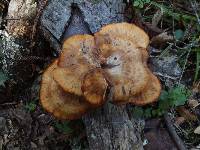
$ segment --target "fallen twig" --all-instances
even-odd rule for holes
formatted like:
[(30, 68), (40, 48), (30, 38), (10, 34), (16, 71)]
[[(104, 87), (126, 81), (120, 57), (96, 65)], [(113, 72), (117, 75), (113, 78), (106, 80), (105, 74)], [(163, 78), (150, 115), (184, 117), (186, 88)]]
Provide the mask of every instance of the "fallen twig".
[(166, 78), (174, 80), (177, 80), (178, 77), (168, 76), (170, 75), (159, 73), (161, 72), (154, 72), (156, 75)]
[(169, 117), (167, 113), (164, 115), (164, 118), (166, 125), (171, 137), (175, 143), (178, 149), (181, 150), (187, 150), (187, 149), (184, 144), (183, 142), (177, 134), (173, 126), (173, 123), (172, 123), (170, 118)]
[(186, 67), (188, 60), (189, 57), (192, 49), (190, 48), (188, 51), (188, 53), (186, 57), (186, 59), (184, 65), (183, 70), (179, 79), (178, 85), (179, 84), (180, 84), (181, 81), (186, 68)]
[(0, 104), (0, 106), (6, 106), (15, 105), (19, 104), (16, 102), (9, 102), (11, 103), (6, 103)]

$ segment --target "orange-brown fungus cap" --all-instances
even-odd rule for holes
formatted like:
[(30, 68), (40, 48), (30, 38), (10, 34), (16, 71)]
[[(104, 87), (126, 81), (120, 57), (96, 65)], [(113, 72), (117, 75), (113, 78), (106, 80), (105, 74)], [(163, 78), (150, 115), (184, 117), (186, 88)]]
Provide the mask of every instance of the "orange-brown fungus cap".
[(149, 104), (155, 102), (158, 98), (160, 94), (161, 90), (161, 85), (157, 77), (154, 75), (149, 71), (149, 74), (150, 78), (146, 87), (141, 93), (134, 96), (135, 97), (130, 98), (129, 102), (134, 104), (137, 105), (144, 105)]
[(97, 67), (99, 65), (96, 58), (97, 56), (95, 49), (94, 37), (90, 35), (76, 35), (69, 38), (64, 42), (63, 46), (63, 50), (60, 56), (58, 64), (58, 68), (53, 72), (53, 76), (56, 82), (58, 82), (61, 87), (67, 92), (68, 92), (81, 96), (82, 94), (81, 87), (81, 83), (85, 74), (90, 70)]
[[(53, 71), (53, 76), (56, 82), (67, 92), (80, 96), (85, 96), (85, 100), (92, 104), (93, 105), (97, 105), (95, 106), (102, 104), (105, 100), (105, 95), (104, 91), (106, 91), (107, 87), (108, 86), (104, 77), (103, 76), (102, 72), (92, 72), (95, 73), (91, 76), (88, 75), (89, 71), (101, 66), (100, 65), (98, 61), (98, 52), (95, 47), (94, 37), (90, 35), (76, 35), (69, 38), (69, 39), (64, 42), (63, 48), (64, 48), (61, 54), (59, 59), (58, 68)], [(94, 83), (90, 85), (92, 87), (88, 87), (89, 81)], [(86, 78), (84, 78), (86, 74), (88, 74)], [(95, 92), (96, 93), (91, 93), (91, 92)], [(99, 87), (98, 89), (96, 88)]]
[(147, 48), (147, 47), (149, 43), (149, 38), (147, 34), (140, 28), (133, 24), (125, 23), (115, 23), (117, 24), (113, 24), (107, 25), (101, 28), (101, 30), (94, 35), (97, 36), (109, 36), (111, 39), (117, 37), (122, 37), (129, 40), (138, 47)]
[(77, 65), (84, 65), (91, 66), (95, 67), (99, 65), (98, 62), (98, 51), (94, 48), (96, 48), (95, 45), (94, 37), (91, 35), (83, 34), (85, 35), (75, 35), (71, 37), (64, 41), (63, 46), (63, 48), (61, 54), (59, 58), (58, 66), (61, 67), (67, 67)]
[(105, 98), (108, 85), (105, 78), (106, 75), (104, 73), (101, 69), (94, 69), (90, 71), (85, 75), (82, 86), (83, 95), (84, 95), (86, 100), (91, 104), (95, 106), (100, 105), (105, 102)]
[(74, 119), (79, 118), (90, 109), (93, 107), (98, 107), (105, 103), (108, 90), (111, 88), (110, 93), (113, 97), (113, 103), (120, 104), (132, 103), (136, 105), (144, 105), (156, 101), (160, 94), (161, 86), (159, 81), (148, 68), (147, 63), (148, 56), (147, 47), (149, 43), (149, 37), (143, 30), (133, 24), (123, 23), (117, 23), (115, 24), (111, 24), (104, 27), (97, 33), (94, 36), (90, 35), (75, 35), (64, 41), (61, 56), (43, 73), (40, 95), (40, 99), (43, 107), (55, 116), (61, 119)]
[(77, 95), (82, 96), (82, 92), (81, 87), (84, 76), (90, 69), (88, 66), (81, 65), (79, 66), (74, 66), (63, 68), (59, 68), (61, 67), (56, 68), (52, 73), (55, 81), (62, 87), (64, 91)]
[[(124, 70), (121, 69), (118, 63), (115, 67), (105, 68), (111, 77), (114, 84), (114, 103), (119, 104), (124, 104), (129, 102), (130, 97), (137, 97), (143, 95), (144, 99), (139, 98), (134, 100), (135, 104), (142, 105), (150, 103), (156, 100), (160, 93), (161, 87), (159, 82), (157, 78), (152, 74), (148, 68), (147, 64), (148, 56), (147, 47), (149, 43), (149, 38), (147, 34), (141, 29), (133, 24), (123, 23), (118, 23), (116, 24), (111, 24), (104, 27), (98, 32), (95, 35), (96, 44), (99, 48), (102, 56), (100, 56), (104, 58), (102, 62), (104, 63), (109, 61), (111, 59), (116, 59), (112, 61), (113, 64), (117, 63), (118, 58), (115, 57), (117, 49), (119, 55), (124, 57), (121, 62), (122, 62)], [(121, 70), (121, 77), (116, 74), (116, 70)], [(152, 94), (149, 98), (146, 96)], [(156, 83), (150, 83), (154, 81)]]
[(126, 49), (127, 45), (133, 49), (135, 50), (133, 51), (139, 51), (141, 53), (142, 57), (142, 61), (145, 63), (146, 63), (149, 57), (148, 53), (146, 48), (140, 47), (137, 46), (139, 45), (136, 45), (130, 40), (126, 37), (121, 36), (113, 37), (108, 34), (104, 35), (102, 35), (98, 33), (96, 33), (95, 36), (95, 40), (97, 47), (101, 50), (101, 56), (100, 54), (98, 55), (102, 57), (103, 54), (104, 56), (104, 50), (102, 49), (110, 49), (108, 48), (112, 49), (112, 47), (118, 47), (116, 46), (124, 47), (123, 51), (126, 52), (130, 51), (130, 49)]
[[(144, 64), (143, 63), (143, 56), (142, 51), (138, 48), (131, 42), (129, 40), (125, 40), (121, 38), (113, 38), (106, 44), (100, 44), (99, 46), (101, 54), (104, 59), (102, 66), (105, 71), (110, 77), (113, 83), (114, 89), (114, 100), (112, 101), (118, 101), (119, 102), (124, 101), (128, 102), (128, 99), (132, 96), (138, 93), (139, 93), (146, 87), (149, 76), (146, 68)], [(99, 39), (98, 35), (97, 33), (95, 39)]]
[(53, 114), (56, 117), (60, 119), (75, 119), (79, 118), (85, 113), (86, 113), (89, 108), (89, 104), (83, 100), (83, 97), (81, 97), (64, 92), (60, 86), (55, 82), (52, 76), (52, 74), (53, 70), (57, 68), (57, 61), (54, 62), (54, 63), (47, 68), (42, 77), (42, 80), (40, 92), (40, 98), (42, 106), (49, 112)]
[[(113, 83), (112, 82), (114, 89), (114, 101), (127, 101), (129, 98), (131, 96), (141, 92), (146, 86), (149, 78), (146, 68), (143, 66), (143, 62), (141, 61), (137, 61), (137, 55), (136, 55), (132, 52), (127, 53), (123, 53), (120, 51), (113, 53), (112, 55), (108, 57), (107, 62), (108, 68), (104, 70), (109, 74), (109, 75)], [(111, 67), (108, 66), (110, 65)]]

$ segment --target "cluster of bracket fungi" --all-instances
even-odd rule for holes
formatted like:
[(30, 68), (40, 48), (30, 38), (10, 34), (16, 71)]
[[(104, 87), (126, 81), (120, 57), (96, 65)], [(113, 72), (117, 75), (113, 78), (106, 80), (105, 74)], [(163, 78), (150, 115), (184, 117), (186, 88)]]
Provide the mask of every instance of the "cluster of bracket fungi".
[(74, 35), (64, 41), (62, 51), (59, 58), (54, 61), (46, 70), (43, 75), (42, 79), (40, 95), (41, 103), (44, 108), (58, 118), (63, 119), (76, 119), (80, 117), (90, 110), (102, 106), (108, 98), (108, 93), (112, 91), (112, 103), (119, 105), (130, 103), (137, 105), (145, 105), (156, 101), (160, 94), (161, 88), (160, 82), (157, 78), (150, 70), (147, 65), (148, 56), (147, 47), (149, 43), (149, 37), (145, 32), (134, 24), (124, 23), (117, 23), (115, 24), (111, 24), (101, 28), (101, 30), (93, 35)]

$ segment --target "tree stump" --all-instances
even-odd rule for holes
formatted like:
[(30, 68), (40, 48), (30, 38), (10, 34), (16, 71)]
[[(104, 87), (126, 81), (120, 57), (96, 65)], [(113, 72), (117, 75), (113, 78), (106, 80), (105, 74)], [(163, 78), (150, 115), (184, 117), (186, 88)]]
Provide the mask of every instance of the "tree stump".
[[(106, 1), (102, 0), (96, 1), (98, 0), (49, 0), (49, 1), (41, 17), (41, 24), (40, 28), (45, 37), (51, 44), (54, 49), (60, 52), (60, 48), (64, 39), (72, 35), (77, 34), (85, 34), (83, 33), (91, 34), (97, 31), (104, 25), (116, 22), (121, 22), (126, 20), (124, 13), (126, 4), (121, 0), (110, 0)], [(125, 106), (117, 106), (111, 103), (112, 99), (112, 89), (111, 91), (106, 104), (102, 108), (90, 113), (82, 118), (85, 125), (90, 149), (107, 150), (113, 149), (128, 150), (139, 149), (143, 149), (143, 148), (140, 136), (140, 131), (141, 126), (137, 124), (137, 120), (130, 117)]]

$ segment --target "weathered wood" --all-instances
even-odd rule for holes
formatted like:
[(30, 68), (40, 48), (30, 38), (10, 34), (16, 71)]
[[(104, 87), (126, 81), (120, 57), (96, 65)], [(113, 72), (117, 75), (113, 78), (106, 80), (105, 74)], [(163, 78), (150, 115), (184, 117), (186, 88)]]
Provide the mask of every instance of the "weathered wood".
[[(48, 31), (50, 35), (52, 31), (52, 37), (57, 41), (61, 41), (62, 44), (62, 40), (72, 35), (77, 34), (92, 33), (96, 32), (99, 28), (105, 24), (116, 22), (124, 21), (124, 17), (121, 15), (124, 11), (124, 3), (120, 0), (116, 1), (101, 1), (95, 4), (85, 0), (81, 1), (77, 1), (77, 3), (71, 7), (67, 4), (66, 6), (66, 1), (61, 0), (58, 5), (55, 5), (53, 1), (51, 1), (45, 11), (41, 21), (44, 29), (45, 27)], [(101, 108), (92, 112), (82, 118), (84, 122), (86, 128), (89, 145), (90, 150), (108, 150), (113, 149), (126, 150), (143, 149), (141, 140), (140, 135), (141, 130), (137, 130), (137, 125), (136, 120), (129, 118), (127, 111), (125, 106), (117, 106), (111, 103), (112, 99), (112, 90), (110, 90), (108, 98), (107, 103)], [(50, 13), (51, 9), (58, 9), (55, 11), (59, 11), (59, 21), (65, 21), (66, 26), (62, 22), (62, 27), (56, 28), (56, 21), (54, 14)], [(71, 10), (65, 10), (69, 15), (71, 11), (70, 19), (66, 22), (66, 15), (63, 19), (61, 16), (67, 14), (62, 14), (63, 10), (58, 10), (64, 8), (64, 6), (61, 7), (60, 4), (65, 4), (67, 9)], [(45, 26), (46, 19), (50, 23), (52, 25)], [(122, 6), (120, 10), (115, 10), (120, 8), (118, 6)], [(119, 16), (118, 16), (117, 12), (121, 12)], [(87, 6), (89, 8), (83, 8)], [(55, 20), (51, 20), (53, 17)]]
[(71, 15), (72, 14), (73, 6), (77, 6), (80, 10), (84, 18), (83, 18), (86, 23), (91, 31), (93, 33), (99, 30), (104, 25), (116, 22), (121, 22), (122, 20), (126, 20), (123, 13), (124, 13), (125, 7), (126, 6), (123, 0), (106, 0), (108, 1), (102, 0), (48, 0), (48, 3), (41, 17), (41, 25), (40, 27), (45, 37), (50, 43), (55, 50), (60, 51), (61, 43), (59, 42), (63, 40), (63, 35), (65, 31), (69, 24)]
[(9, 4), (7, 19), (7, 29), (8, 33), (14, 37), (22, 39), (27, 38), (27, 40), (30, 40), (31, 35), (35, 16), (36, 16), (36, 11), (37, 3), (36, 3), (31, 0), (11, 0)]
[[(23, 58), (30, 55), (31, 51), (29, 48), (31, 41), (32, 27), (36, 13), (37, 7), (37, 3), (30, 0), (10, 0), (9, 3), (8, 10), (6, 18), (6, 30), (0, 30), (0, 34), (1, 40), (0, 44), (1, 50), (1, 59), (2, 69), (3, 73), (7, 76), (7, 81), (5, 85), (6, 87), (0, 95), (0, 103), (3, 103), (13, 101), (23, 90), (20, 89), (24, 89), (30, 82), (31, 76), (33, 73), (32, 64), (27, 61), (22, 61)], [(7, 94), (7, 90), (9, 93)]]
[(112, 104), (108, 102), (103, 108), (89, 114), (83, 118), (86, 127), (88, 140), (90, 149), (107, 150), (117, 150), (115, 149), (124, 150), (139, 150), (143, 149), (141, 140), (140, 135), (137, 130), (138, 126), (133, 126), (137, 124), (132, 123), (136, 121), (137, 120), (130, 120), (128, 116), (127, 111), (125, 106), (117, 106)]
[[(1, 48), (2, 46), (3, 61), (2, 59), (3, 67), (3, 71), (9, 74), (13, 74), (13, 75), (20, 71), (18, 67), (17, 69), (16, 66), (20, 66), (19, 61), (19, 59), (23, 57), (23, 55), (27, 55), (31, 53), (29, 48), (30, 42), (30, 38), (32, 33), (32, 29), (33, 21), (35, 17), (37, 4), (32, 2), (32, 0), (11, 0), (9, 3), (7, 18), (7, 22), (6, 31), (2, 31), (0, 34), (2, 38), (2, 42), (0, 44)], [(25, 75), (19, 73), (18, 76), (20, 76)]]

